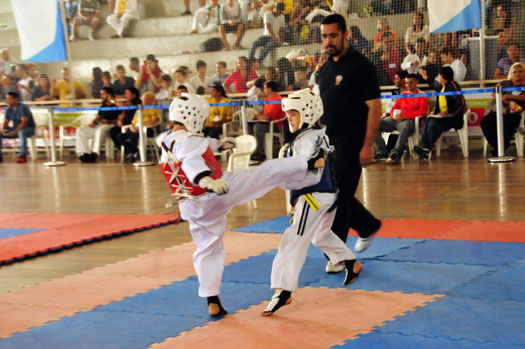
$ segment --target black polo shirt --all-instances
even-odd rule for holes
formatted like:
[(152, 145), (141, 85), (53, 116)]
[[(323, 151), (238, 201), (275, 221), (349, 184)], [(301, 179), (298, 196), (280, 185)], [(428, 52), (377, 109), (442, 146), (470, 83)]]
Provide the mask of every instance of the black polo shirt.
[(368, 110), (366, 102), (380, 97), (380, 91), (375, 67), (366, 57), (351, 47), (348, 52), (336, 62), (330, 57), (317, 74), (317, 78), (324, 107), (324, 114), (320, 121), (327, 126), (327, 134), (333, 144), (344, 143), (360, 149), (364, 141), (366, 133)]
[[(114, 110), (99, 110), (98, 114), (101, 120), (103, 119), (111, 122), (117, 120), (119, 115), (122, 111)], [(104, 107), (116, 107), (116, 105), (112, 103), (104, 101), (103, 101), (101, 106)]]

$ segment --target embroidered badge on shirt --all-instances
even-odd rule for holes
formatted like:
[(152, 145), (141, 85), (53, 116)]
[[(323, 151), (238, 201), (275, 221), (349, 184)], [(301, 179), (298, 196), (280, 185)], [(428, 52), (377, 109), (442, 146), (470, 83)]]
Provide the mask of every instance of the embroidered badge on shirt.
[(336, 87), (337, 85), (341, 85), (340, 84), (343, 79), (343, 76), (341, 75), (337, 75), (335, 79), (335, 83)]

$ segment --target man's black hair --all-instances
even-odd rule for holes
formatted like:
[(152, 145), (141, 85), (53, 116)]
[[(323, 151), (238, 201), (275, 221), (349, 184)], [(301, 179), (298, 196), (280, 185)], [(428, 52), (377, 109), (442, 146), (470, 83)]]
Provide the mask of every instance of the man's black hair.
[(128, 90), (138, 98), (140, 98), (140, 92), (136, 87), (132, 86), (128, 87), (125, 89)]
[(272, 80), (265, 82), (267, 88), (269, 88), (276, 93), (279, 87), (278, 83), (275, 81)]
[(20, 97), (19, 93), (15, 91), (9, 91), (11, 92), (7, 92), (7, 95), (11, 96), (12, 98), (19, 99)]
[(454, 73), (453, 69), (449, 66), (445, 66), (441, 68), (439, 73), (445, 80), (450, 81), (454, 80)]
[(338, 29), (343, 33), (347, 30), (346, 26), (346, 22), (344, 18), (344, 17), (339, 14), (332, 14), (327, 16), (322, 20), (321, 24), (324, 25), (336, 23), (338, 24)]

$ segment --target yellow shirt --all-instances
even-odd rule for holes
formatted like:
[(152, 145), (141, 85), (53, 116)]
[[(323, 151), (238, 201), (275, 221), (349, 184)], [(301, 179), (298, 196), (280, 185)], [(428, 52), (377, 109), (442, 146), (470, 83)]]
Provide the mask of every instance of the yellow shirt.
[[(447, 112), (448, 110), (447, 102), (446, 100), (446, 96), (439, 96), (438, 99), (439, 107), (441, 112)], [(442, 89), (440, 92), (445, 92), (445, 87), (444, 85)]]
[[(233, 118), (233, 108), (230, 106), (220, 106), (216, 107), (210, 107), (210, 114), (203, 127), (218, 127), (227, 122), (231, 121)], [(226, 98), (222, 97), (220, 101), (218, 102), (213, 97), (209, 97), (207, 100), (209, 104), (213, 103), (226, 103), (230, 101)]]
[[(68, 95), (71, 95), (70, 83), (64, 80), (61, 80), (56, 83), (55, 88), (55, 96), (53, 97), (58, 97), (60, 101), (61, 100), (67, 100), (72, 98)], [(86, 92), (84, 86), (78, 81), (74, 81), (75, 91), (77, 95), (82, 94), (86, 95)], [(62, 103), (61, 106), (69, 107), (71, 104)]]
[(283, 0), (283, 2), (285, 6), (284, 13), (288, 15), (291, 14), (292, 10), (294, 6), (294, 1), (292, 0)]
[[(143, 112), (143, 124), (146, 125), (153, 124), (159, 120), (160, 120), (160, 110), (158, 109), (144, 109)], [(134, 125), (138, 125), (139, 119), (138, 112), (137, 110), (132, 121), (133, 126)]]
[(127, 0), (117, 0), (117, 13), (119, 14), (123, 14), (126, 8), (127, 2)]

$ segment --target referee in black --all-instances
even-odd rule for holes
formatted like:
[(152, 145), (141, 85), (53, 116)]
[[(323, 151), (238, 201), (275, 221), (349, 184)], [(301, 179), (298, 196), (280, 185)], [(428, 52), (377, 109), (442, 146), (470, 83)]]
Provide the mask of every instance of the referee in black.
[[(324, 18), (321, 25), (322, 46), (324, 51), (329, 54), (329, 58), (319, 69), (316, 77), (324, 107), (324, 114), (321, 121), (327, 128), (327, 134), (335, 148), (334, 155), (334, 172), (339, 191), (336, 216), (331, 229), (345, 242), (351, 227), (360, 235), (355, 247), (356, 252), (364, 251), (371, 243), (372, 239), (381, 226), (381, 221), (376, 218), (354, 197), (360, 179), (362, 168), (371, 164), (374, 158), (374, 140), (378, 131), (381, 114), (380, 91), (375, 67), (367, 58), (348, 44), (348, 32), (344, 18), (337, 13)], [(331, 270), (332, 273), (340, 270)]]

